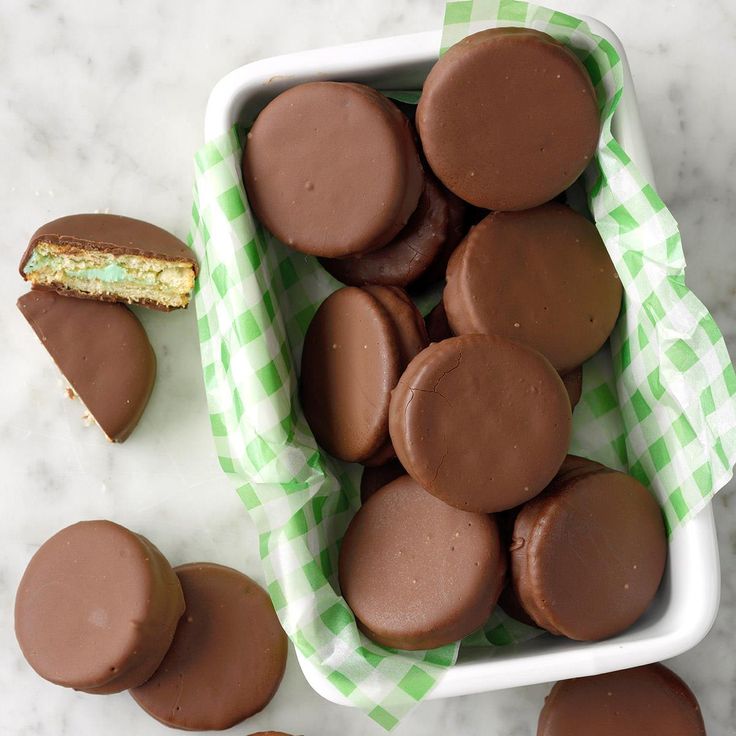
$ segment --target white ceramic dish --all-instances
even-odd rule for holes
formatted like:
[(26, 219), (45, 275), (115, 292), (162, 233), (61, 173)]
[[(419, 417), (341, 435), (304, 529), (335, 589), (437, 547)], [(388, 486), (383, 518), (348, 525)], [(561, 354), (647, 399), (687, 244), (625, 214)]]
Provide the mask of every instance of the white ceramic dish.
[[(581, 643), (546, 635), (517, 646), (462, 650), (459, 660), (428, 697), (433, 699), (476, 693), (612, 671), (670, 658), (691, 648), (708, 633), (717, 612), (720, 590), (719, 561), (712, 510), (709, 505), (699, 516), (677, 531), (670, 543), (669, 559), (664, 581), (652, 607), (636, 625), (623, 634), (603, 642)], [(427, 32), (296, 53), (258, 61), (237, 69), (220, 80), (211, 93), (206, 110), (205, 135), (207, 141), (229, 130), (234, 122), (252, 120), (265, 103), (285, 89), (296, 84), (317, 79), (358, 81), (383, 89), (418, 89), (438, 55), (440, 32)], [(586, 19), (592, 31), (609, 39), (616, 46), (625, 66), (625, 93), (613, 120), (614, 135), (651, 182), (653, 175), (641, 127), (633, 83), (622, 44), (609, 28), (594, 19)], [(350, 704), (302, 655), (296, 654), (309, 684), (327, 700), (346, 705)]]

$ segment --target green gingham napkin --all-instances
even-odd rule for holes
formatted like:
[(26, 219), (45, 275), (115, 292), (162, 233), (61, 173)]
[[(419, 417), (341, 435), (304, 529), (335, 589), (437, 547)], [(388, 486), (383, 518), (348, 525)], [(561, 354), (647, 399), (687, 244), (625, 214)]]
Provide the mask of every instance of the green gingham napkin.
[[(197, 153), (190, 242), (202, 264), (195, 295), (203, 370), (213, 435), (221, 467), (229, 475), (257, 527), (267, 586), (283, 626), (297, 648), (341, 694), (388, 730), (431, 690), (457, 656), (458, 644), (426, 652), (395, 652), (375, 645), (358, 632), (353, 615), (336, 590), (337, 547), (358, 504), (359, 466), (340, 464), (319, 451), (302, 415), (297, 396), (297, 373), (305, 331), (320, 302), (339, 285), (311, 258), (292, 252), (255, 224), (248, 206), (240, 175), (241, 143), (237, 128), (207, 144)], [(683, 255), (676, 222), (611, 134), (611, 118), (623, 90), (622, 66), (614, 48), (573, 17), (515, 0), (464, 0), (447, 4), (442, 50), (476, 30), (499, 25), (529, 26), (545, 31), (574, 48), (593, 78), (604, 121), (597, 155), (587, 174), (588, 203), (625, 288), (624, 308), (608, 347), (585, 365), (584, 397), (575, 412), (573, 450), (616, 467), (627, 468), (655, 491), (671, 531), (696, 512), (729, 480), (736, 453), (736, 379), (721, 334), (707, 310), (685, 286)], [(467, 645), (501, 645), (528, 637), (535, 632), (496, 612), (483, 630), (466, 640)]]

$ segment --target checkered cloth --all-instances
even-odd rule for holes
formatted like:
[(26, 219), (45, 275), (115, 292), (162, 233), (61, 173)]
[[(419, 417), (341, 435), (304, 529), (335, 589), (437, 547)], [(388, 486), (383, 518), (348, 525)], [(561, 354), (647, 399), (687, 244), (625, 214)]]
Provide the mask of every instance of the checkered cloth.
[[(319, 451), (298, 403), (297, 374), (305, 332), (320, 302), (339, 285), (313, 259), (287, 249), (254, 222), (241, 181), (241, 137), (235, 128), (223, 138), (208, 142), (197, 154), (190, 243), (202, 264), (195, 295), (203, 371), (213, 436), (221, 467), (230, 477), (256, 525), (268, 589), (283, 626), (297, 648), (341, 694), (388, 730), (430, 691), (457, 656), (457, 643), (431, 651), (398, 652), (380, 647), (360, 634), (351, 611), (336, 591), (337, 547), (358, 505), (359, 466), (341, 464)], [(575, 18), (515, 0), (464, 0), (447, 4), (442, 50), (476, 30), (499, 25), (524, 25), (543, 30), (569, 45), (580, 57), (594, 81), (604, 121), (597, 154), (586, 179), (590, 208), (625, 287), (624, 309), (607, 348), (586, 364), (583, 400), (575, 412), (573, 450), (616, 467), (626, 468), (653, 489), (661, 503), (670, 532), (696, 512), (729, 480), (736, 452), (736, 379), (721, 334), (705, 308), (685, 286), (683, 256), (676, 222), (611, 134), (611, 117), (623, 91), (622, 67), (615, 49)], [(473, 645), (503, 645), (535, 634), (497, 611), (484, 629), (466, 641)], [(395, 95), (415, 102), (416, 91)]]

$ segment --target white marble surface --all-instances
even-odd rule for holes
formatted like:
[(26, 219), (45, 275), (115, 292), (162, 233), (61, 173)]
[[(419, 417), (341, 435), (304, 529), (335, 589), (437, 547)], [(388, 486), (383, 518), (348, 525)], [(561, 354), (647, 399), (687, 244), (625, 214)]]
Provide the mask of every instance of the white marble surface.
[[(29, 236), (38, 224), (71, 211), (111, 211), (149, 219), (183, 237), (188, 227), (192, 154), (202, 141), (202, 117), (209, 90), (221, 76), (240, 64), (281, 52), (439, 27), (443, 5), (440, 0), (290, 0), (244, 1), (2, 0), (0, 7), (0, 192), (3, 222), (0, 279), (0, 331), (2, 335), (0, 445), (0, 734), (12, 736), (155, 735), (169, 732), (138, 709), (127, 694), (97, 698), (58, 688), (36, 677), (20, 656), (12, 630), (14, 589), (31, 554), (54, 530), (83, 518), (108, 517), (149, 535), (175, 563), (207, 558), (259, 575), (254, 527), (214, 460), (199, 369), (193, 310), (175, 314), (140, 313), (159, 357), (159, 375), (153, 398), (138, 429), (124, 446), (109, 446), (96, 428), (82, 426), (79, 405), (64, 399), (58, 374), (13, 305), (24, 288), (14, 268)], [(559, 9), (595, 15), (615, 29), (628, 49), (660, 191), (680, 222), (689, 261), (689, 283), (712, 310), (736, 353), (736, 261), (733, 257), (736, 196), (732, 175), (736, 158), (733, 120), (736, 115), (736, 5), (730, 0), (647, 0), (556, 0)], [(700, 646), (671, 663), (699, 695), (710, 736), (736, 735), (736, 660), (733, 655), (736, 624), (736, 500), (725, 490), (715, 503), (723, 570), (723, 602), (715, 628)], [(532, 735), (547, 685), (424, 704), (398, 728), (397, 734)], [(283, 686), (269, 708), (233, 733), (272, 728), (313, 736), (380, 734), (364, 715), (326, 703), (308, 688), (292, 654)]]

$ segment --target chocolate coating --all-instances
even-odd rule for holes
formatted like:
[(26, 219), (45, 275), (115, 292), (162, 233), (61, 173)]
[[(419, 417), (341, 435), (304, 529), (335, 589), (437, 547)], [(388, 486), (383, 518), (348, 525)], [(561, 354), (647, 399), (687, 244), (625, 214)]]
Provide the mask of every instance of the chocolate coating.
[(592, 460), (579, 456), (568, 454), (565, 458), (553, 482), (556, 483), (569, 480), (575, 477), (603, 471), (611, 473), (611, 469), (602, 464)]
[[(428, 345), (428, 338), (425, 324), (420, 312), (405, 291), (397, 287), (393, 287), (374, 285), (368, 285), (363, 288), (370, 294), (376, 298), (389, 315), (394, 326), (398, 340), (400, 359), (401, 372), (415, 356)], [(385, 442), (378, 451), (369, 458), (363, 461), (366, 466), (374, 466), (383, 465), (396, 456), (393, 446), (387, 433)]]
[(287, 638), (281, 627), (268, 594), (252, 580), (234, 569), (210, 563), (193, 563), (176, 567), (187, 604), (187, 610), (178, 627), (170, 648), (157, 672), (143, 685), (131, 691), (133, 698), (149, 714), (166, 725), (186, 730), (223, 730), (237, 724), (263, 709), (272, 699), (282, 679), (287, 657)]
[(660, 663), (590, 677), (576, 678), (556, 683), (547, 697), (539, 718), (537, 736), (688, 736), (705, 736), (706, 731), (698, 702), (691, 690), (676, 674)]
[(451, 255), (468, 232), (470, 225), (470, 211), (469, 205), (447, 189), (441, 183), (436, 182), (447, 203), (448, 209), (448, 220), (447, 235), (437, 256), (423, 273), (412, 285), (412, 291), (418, 291), (431, 286), (441, 281), (445, 278), (446, 269)]
[(401, 367), (398, 339), (394, 325), (388, 314), (375, 297), (357, 287), (346, 287), (331, 294), (321, 305), (310, 324), (305, 337), (300, 376), (301, 398), (304, 413), (318, 443), (333, 456), (351, 462), (365, 460), (378, 451), (387, 438), (388, 405), (391, 391), (398, 381)]
[(388, 314), (395, 328), (398, 339), (401, 367), (402, 371), (414, 357), (429, 344), (426, 326), (421, 314), (406, 292), (400, 288), (375, 285), (368, 285), (363, 288), (379, 302)]
[(569, 371), (561, 376), (564, 385), (569, 397), (572, 410), (576, 407), (580, 400), (582, 395), (583, 379), (583, 370), (581, 365), (577, 368)]
[(536, 624), (523, 607), (513, 586), (512, 580), (508, 579), (499, 597), (498, 604), (503, 611), (509, 616), (522, 623), (529, 626), (536, 626)]
[[(601, 464), (585, 458), (567, 454), (554, 479), (552, 484), (588, 473), (611, 470)], [(512, 576), (509, 576), (499, 598), (499, 605), (508, 615), (529, 626), (537, 626), (534, 621), (524, 608), (514, 587)], [(519, 539), (514, 539), (513, 532), (516, 518), (524, 506), (519, 506), (497, 514), (496, 517), (502, 541), (506, 550), (510, 552), (525, 541)]]
[(418, 355), (407, 367), (391, 397), (389, 420), (390, 434), (399, 459), (409, 474), (431, 493), (449, 504), (471, 511), (494, 512), (512, 508), (537, 494), (553, 478), (565, 456), (571, 434), (571, 412), (569, 399), (559, 376), (543, 356), (517, 343), (496, 336), (466, 335), (434, 343)]
[[(130, 255), (191, 264), (196, 278), (199, 268), (192, 250), (172, 234), (153, 224), (129, 217), (111, 214), (91, 213), (65, 216), (44, 224), (32, 236), (20, 262), (19, 269), (20, 275), (28, 281), (24, 268), (30, 259), (37, 244), (43, 242), (61, 245), (76, 249), (109, 253), (115, 256)], [(91, 295), (82, 291), (69, 289), (60, 283), (53, 286), (58, 293), (67, 296), (106, 301), (121, 301), (110, 293)], [(171, 308), (155, 301), (147, 299), (136, 302), (144, 306), (165, 312)]]
[(444, 304), (441, 300), (431, 311), (426, 318), (426, 324), (428, 335), (430, 342), (439, 342), (453, 336), (446, 314)]
[(447, 271), (447, 283), (443, 298), (450, 325), (456, 334), (497, 334), (527, 345), (541, 352), (563, 374), (579, 366), (604, 344), (615, 324), (620, 310), (622, 291), (621, 283), (595, 225), (563, 204), (549, 203), (531, 211), (493, 213), (474, 227), (452, 256)]
[(332, 258), (367, 252), (387, 245), (406, 224), (416, 207), (422, 190), (424, 177), (408, 121), (395, 105), (378, 92), (362, 85), (331, 82), (313, 82), (294, 86), (278, 96), (261, 111), (248, 135), (243, 158), (243, 176), (250, 204), (259, 220), (284, 243), (304, 253)]
[(407, 474), (399, 460), (395, 458), (389, 460), (383, 464), (365, 468), (362, 473), (360, 491), (361, 503), (365, 503), (374, 493), (382, 488), (390, 482), (401, 476)]
[(402, 476), (381, 489), (366, 502), (351, 521), (341, 546), (339, 560), (339, 580), (342, 593), (366, 635), (381, 645), (403, 649), (428, 649), (456, 641), (473, 632), (487, 620), (497, 600), (505, 571), (505, 558), (501, 551), (496, 523), (490, 516), (462, 511), (449, 506), (428, 494), (408, 476)]
[(432, 178), (427, 175), (417, 207), (406, 225), (388, 245), (368, 253), (342, 259), (322, 259), (321, 263), (329, 273), (343, 283), (358, 286), (370, 284), (405, 287), (421, 276), (438, 257), (448, 237), (449, 219), (449, 209), (447, 199)]
[[(498, 605), (509, 616), (529, 626), (536, 626), (533, 621), (524, 610), (513, 587), (513, 582), (510, 575), (506, 575), (504, 586), (499, 596)], [(513, 544), (513, 528), (516, 517), (523, 506), (518, 506), (493, 515), (497, 523), (504, 553), (508, 556)]]
[(15, 631), (21, 649), (27, 661), (40, 676), (59, 685), (98, 694), (114, 693), (140, 685), (148, 679), (160, 664), (172, 640), (177, 623), (184, 610), (184, 598), (177, 578), (168, 562), (154, 545), (144, 537), (109, 521), (82, 521), (60, 531), (44, 543), (33, 556), (20, 583), (15, 600)]
[(129, 436), (143, 413), (154, 384), (156, 369), (155, 355), (143, 327), (134, 314), (123, 305), (61, 297), (53, 291), (35, 290), (20, 297), (16, 304), (66, 379), (109, 439), (114, 442), (122, 442)]
[(641, 616), (654, 598), (663, 574), (667, 553), (667, 542), (660, 509), (648, 490), (632, 477), (612, 470), (578, 470), (565, 473), (542, 494), (526, 504), (516, 519), (511, 555), (513, 583), (522, 605), (538, 625), (552, 633), (583, 641), (602, 640), (625, 630)]
[(599, 135), (600, 119), (594, 90), (586, 70), (572, 52), (547, 34), (524, 28), (503, 28), (482, 31), (469, 36), (452, 46), (434, 66), (425, 80), (416, 115), (416, 122), (426, 157), (433, 171), (446, 186), (461, 198), (477, 206), (495, 210), (522, 210), (546, 203), (573, 183), (592, 159)]
[(378, 451), (362, 462), (365, 467), (378, 467), (396, 458), (396, 454), (389, 437), (381, 446)]

